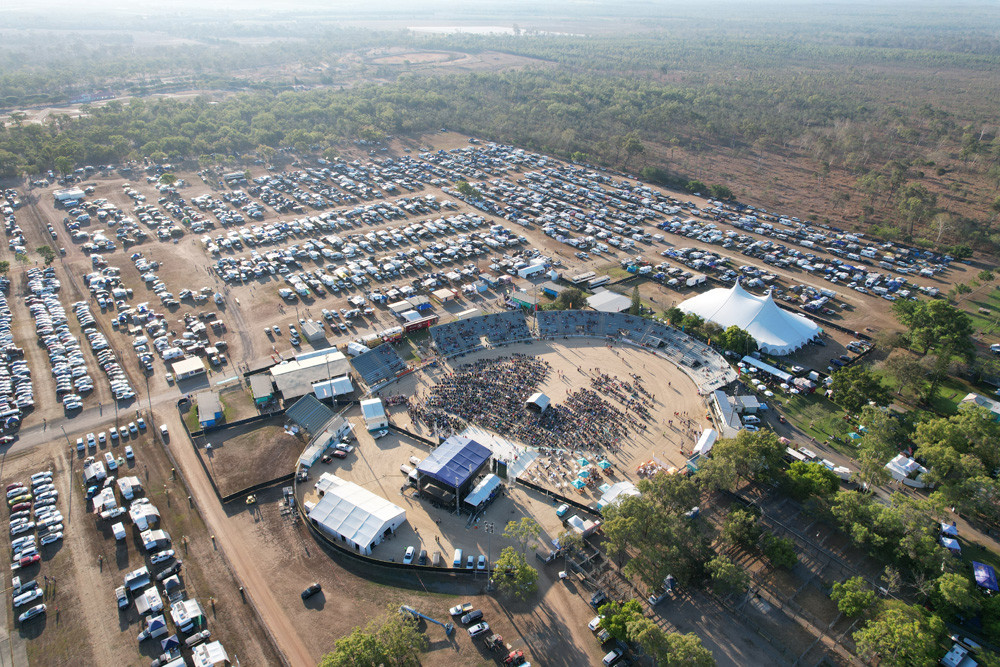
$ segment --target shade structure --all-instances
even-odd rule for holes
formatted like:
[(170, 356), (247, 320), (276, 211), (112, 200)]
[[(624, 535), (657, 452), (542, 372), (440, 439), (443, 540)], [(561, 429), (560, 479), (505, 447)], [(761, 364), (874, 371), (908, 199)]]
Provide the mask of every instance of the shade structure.
[(578, 479), (577, 480), (573, 480), (571, 483), (574, 487), (578, 489), (582, 489), (585, 485), (585, 483)]
[(579, 472), (578, 473), (578, 477), (581, 478), (585, 479), (589, 477), (590, 475), (590, 471), (586, 469)]
[(611, 467), (612, 464), (608, 461), (605, 459), (603, 459), (598, 462), (598, 466), (602, 469), (605, 470)]
[(589, 460), (581, 457), (576, 460), (577, 464), (581, 466), (582, 467), (589, 465)]
[(749, 293), (737, 282), (731, 289), (717, 288), (686, 300), (678, 306), (683, 312), (695, 314), (724, 328), (734, 325), (746, 330), (757, 342), (762, 351), (773, 354), (784, 355), (795, 351), (820, 334), (822, 330), (817, 324), (803, 316), (789, 312), (777, 306), (770, 293), (760, 297)]

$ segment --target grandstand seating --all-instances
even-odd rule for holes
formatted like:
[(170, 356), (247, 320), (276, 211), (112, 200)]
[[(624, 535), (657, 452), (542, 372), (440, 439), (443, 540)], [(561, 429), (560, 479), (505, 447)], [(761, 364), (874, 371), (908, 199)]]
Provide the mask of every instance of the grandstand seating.
[(379, 382), (393, 378), (399, 373), (407, 369), (407, 364), (396, 352), (390, 343), (383, 344), (352, 359), (351, 364), (367, 385), (371, 386)]
[(446, 357), (468, 352), (482, 347), (484, 338), (491, 346), (499, 346), (511, 343), (526, 341), (532, 339), (532, 334), (527, 325), (524, 315), (520, 310), (479, 316), (430, 327), (430, 332), (438, 353)]
[[(717, 388), (735, 379), (735, 374), (722, 356), (709, 346), (664, 323), (623, 313), (609, 313), (593, 311), (570, 310), (566, 311), (537, 311), (536, 316), (539, 338), (590, 337), (621, 340), (626, 339), (690, 369), (700, 377), (699, 386), (704, 390)], [(496, 346), (532, 339), (532, 334), (521, 310), (475, 317), (434, 326), (429, 330), (439, 355), (450, 357), (484, 348), (484, 344)]]

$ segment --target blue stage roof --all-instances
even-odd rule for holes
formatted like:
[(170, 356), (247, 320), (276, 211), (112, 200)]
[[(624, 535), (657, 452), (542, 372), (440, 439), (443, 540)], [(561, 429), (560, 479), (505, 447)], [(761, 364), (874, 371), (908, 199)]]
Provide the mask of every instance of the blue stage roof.
[(420, 474), (426, 475), (450, 487), (460, 487), (472, 477), (491, 456), (491, 450), (468, 437), (454, 436), (449, 438), (437, 448), (416, 467)]

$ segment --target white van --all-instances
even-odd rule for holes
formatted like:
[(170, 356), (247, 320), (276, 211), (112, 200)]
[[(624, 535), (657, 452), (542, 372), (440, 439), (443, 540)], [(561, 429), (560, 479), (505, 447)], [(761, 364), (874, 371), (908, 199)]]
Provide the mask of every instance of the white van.
[(742, 417), (742, 421), (747, 424), (756, 425), (760, 423), (759, 417), (752, 415), (747, 415)]
[(453, 562), (453, 568), (461, 568), (463, 564), (463, 553), (462, 549), (456, 549), (454, 553)]

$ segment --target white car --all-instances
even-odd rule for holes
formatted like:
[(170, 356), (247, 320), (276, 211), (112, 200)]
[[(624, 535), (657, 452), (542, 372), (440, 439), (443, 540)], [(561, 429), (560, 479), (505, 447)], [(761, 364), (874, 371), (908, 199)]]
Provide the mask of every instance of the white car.
[(387, 429), (383, 429), (373, 433), (373, 435), (374, 439), (378, 439), (388, 435), (389, 431)]
[(487, 560), (486, 556), (481, 554), (478, 558), (477, 565), (477, 570), (485, 570), (487, 567)]
[(166, 561), (173, 557), (175, 552), (172, 550), (168, 550), (156, 553), (151, 556), (151, 563), (155, 565), (156, 564)]
[(588, 624), (588, 629), (595, 633), (600, 626), (601, 622), (601, 616), (595, 616)]
[(169, 436), (168, 428), (166, 424), (162, 424), (159, 428), (161, 435), (165, 438)]
[(46, 604), (40, 604), (30, 608), (24, 612), (18, 617), (18, 621), (22, 623), (38, 615), (45, 613), (46, 609)]
[(132, 461), (134, 458), (134, 452), (131, 446), (129, 445), (130, 446), (126, 446), (124, 452), (125, 452), (125, 456), (127, 460)]
[(16, 607), (31, 603), (44, 595), (44, 590), (40, 588), (36, 588), (13, 598), (13, 606)]
[(98, 435), (98, 442), (101, 444), (105, 444), (107, 440), (107, 437), (106, 432), (101, 431)]
[(92, 448), (96, 446), (96, 438), (94, 433), (88, 433), (86, 436), (88, 446)]
[(336, 449), (348, 453), (353, 452), (354, 446), (344, 442), (336, 444)]
[(12, 537), (28, 531), (33, 529), (36, 525), (32, 522), (28, 522), (11, 528), (10, 533)]
[(59, 531), (61, 532), (49, 533), (43, 536), (40, 540), (40, 544), (44, 546), (58, 541), (63, 539), (63, 532)]
[(117, 469), (118, 465), (113, 455), (109, 452), (105, 452), (104, 456), (108, 470), (113, 470)]
[(413, 560), (415, 553), (415, 548), (412, 546), (408, 546), (404, 554), (403, 559), (403, 564), (411, 564)]

